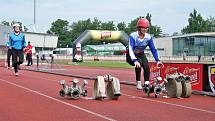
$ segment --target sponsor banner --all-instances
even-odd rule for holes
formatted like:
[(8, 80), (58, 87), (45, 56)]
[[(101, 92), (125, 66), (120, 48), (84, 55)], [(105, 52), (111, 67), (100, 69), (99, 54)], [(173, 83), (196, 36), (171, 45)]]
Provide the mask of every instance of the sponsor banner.
[(209, 82), (210, 87), (213, 93), (215, 93), (215, 65), (213, 66), (209, 66), (208, 70)]
[(150, 67), (150, 73), (151, 71), (150, 76), (150, 80), (154, 80), (156, 77), (160, 77), (161, 76), (161, 72), (160, 68), (156, 67), (158, 66), (152, 65)]
[(186, 75), (190, 76), (190, 80), (192, 85), (200, 84), (199, 83), (199, 79), (200, 75), (201, 71), (200, 73), (198, 66), (197, 68), (192, 68), (186, 67), (183, 72), (184, 75)]
[(191, 82), (193, 91), (194, 90), (203, 91), (203, 64), (191, 64), (175, 63), (164, 63), (164, 67), (160, 69), (156, 66), (156, 63), (150, 63), (150, 71), (151, 69), (150, 80), (156, 79), (155, 78), (160, 76), (163, 77), (163, 78), (175, 73), (179, 72), (185, 75), (187, 75), (191, 77)]
[(105, 32), (101, 32), (101, 39), (104, 39), (112, 37), (111, 36), (111, 32), (109, 31), (103, 31)]

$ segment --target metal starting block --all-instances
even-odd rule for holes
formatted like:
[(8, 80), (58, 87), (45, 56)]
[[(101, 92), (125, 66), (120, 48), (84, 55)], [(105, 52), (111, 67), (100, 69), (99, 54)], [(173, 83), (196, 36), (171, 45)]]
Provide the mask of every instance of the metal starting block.
[(63, 89), (61, 89), (59, 93), (60, 95), (60, 96), (64, 97), (66, 96), (70, 98), (75, 100), (80, 98), (81, 95), (85, 97), (86, 95), (87, 97), (87, 89), (86, 91), (85, 87), (88, 83), (85, 79), (83, 85), (79, 86), (81, 85), (78, 85), (78, 81), (79, 83), (78, 79), (74, 79), (72, 82), (71, 80), (72, 84), (70, 86), (65, 83), (65, 80), (60, 80), (59, 82), (61, 86), (62, 84)]
[(93, 98), (94, 99), (99, 100), (103, 99), (107, 97), (113, 100), (118, 100), (118, 99), (121, 94), (120, 89), (120, 84), (119, 79), (110, 75), (105, 75), (103, 76), (97, 76), (97, 78), (94, 83)]

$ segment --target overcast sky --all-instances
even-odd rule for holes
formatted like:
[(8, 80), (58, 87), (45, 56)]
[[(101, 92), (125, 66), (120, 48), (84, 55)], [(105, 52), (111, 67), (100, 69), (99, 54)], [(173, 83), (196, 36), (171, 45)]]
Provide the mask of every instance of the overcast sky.
[[(205, 19), (211, 16), (215, 18), (215, 0), (36, 0), (36, 27), (38, 31), (46, 30), (50, 28), (52, 22), (60, 18), (61, 19), (67, 20), (71, 23), (76, 21), (85, 19), (90, 18), (92, 19), (96, 17), (104, 22), (112, 21), (116, 24), (123, 21), (128, 24), (131, 20), (140, 16), (144, 16), (148, 13), (152, 13), (152, 24), (157, 25), (161, 27), (164, 33), (172, 34), (174, 32), (180, 32), (180, 30), (188, 24), (187, 20), (190, 14), (193, 10), (195, 8)], [(33, 17), (34, 9), (34, 0), (0, 0), (0, 21), (6, 20), (10, 22), (14, 20), (23, 22), (29, 29), (32, 29), (32, 25), (34, 21)]]

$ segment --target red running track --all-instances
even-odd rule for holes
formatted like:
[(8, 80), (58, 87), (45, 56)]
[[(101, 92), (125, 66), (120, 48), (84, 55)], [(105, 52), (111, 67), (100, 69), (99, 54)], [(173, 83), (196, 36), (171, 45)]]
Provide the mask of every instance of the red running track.
[[(89, 100), (85, 98), (82, 98), (78, 100), (73, 100), (62, 98), (57, 94), (62, 87), (58, 84), (58, 80), (64, 79), (68, 81), (73, 79), (70, 77), (60, 76), (21, 70), (18, 77), (14, 76), (13, 71), (5, 68), (0, 68), (0, 121), (103, 121), (107, 120), (130, 121), (213, 121), (215, 114), (215, 98), (206, 96), (194, 95), (190, 98), (184, 99), (177, 99), (173, 98), (169, 99), (159, 97), (158, 99), (145, 97), (142, 91), (138, 91), (134, 86), (121, 85), (122, 95), (118, 100), (109, 100), (107, 99), (102, 101), (94, 100)], [(134, 78), (132, 69), (114, 69), (78, 67), (67, 66), (65, 70), (61, 70), (61, 72), (77, 74), (80, 75), (91, 76), (107, 74), (117, 75), (121, 80), (130, 80)], [(93, 81), (90, 79), (88, 87), (89, 97), (91, 97)]]

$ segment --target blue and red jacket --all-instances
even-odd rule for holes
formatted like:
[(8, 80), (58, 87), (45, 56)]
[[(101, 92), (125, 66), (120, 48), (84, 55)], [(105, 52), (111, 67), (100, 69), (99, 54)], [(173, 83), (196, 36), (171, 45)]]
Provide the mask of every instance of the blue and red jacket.
[(144, 51), (147, 46), (149, 46), (150, 49), (152, 53), (155, 60), (155, 61), (159, 61), (160, 60), (159, 57), (157, 50), (154, 45), (153, 38), (147, 33), (145, 33), (145, 35), (143, 39), (140, 39), (139, 36), (139, 32), (137, 31), (132, 33), (129, 36), (129, 54), (133, 62), (136, 62), (137, 60), (136, 56), (143, 54), (144, 54)]

